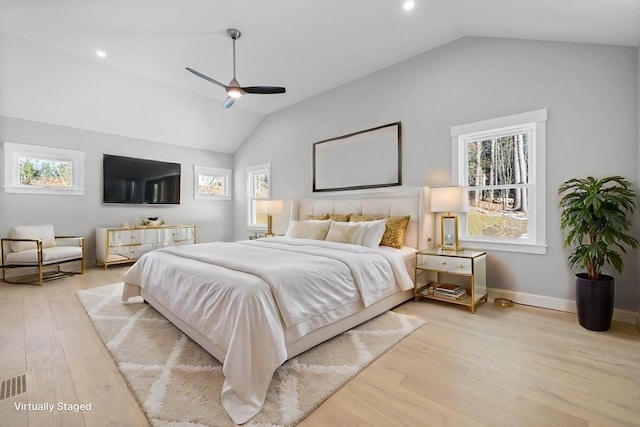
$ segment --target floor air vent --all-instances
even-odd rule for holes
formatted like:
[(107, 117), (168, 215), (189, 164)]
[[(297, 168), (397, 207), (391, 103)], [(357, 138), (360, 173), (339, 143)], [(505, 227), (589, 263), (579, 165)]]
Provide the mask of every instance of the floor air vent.
[(27, 392), (27, 387), (26, 374), (22, 374), (15, 377), (3, 380), (0, 385), (0, 400), (2, 400), (16, 396)]

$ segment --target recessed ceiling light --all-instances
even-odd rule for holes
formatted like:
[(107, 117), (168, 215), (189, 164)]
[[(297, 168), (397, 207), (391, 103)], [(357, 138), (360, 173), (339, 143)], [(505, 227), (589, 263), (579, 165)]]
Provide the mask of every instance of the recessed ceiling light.
[(411, 10), (414, 8), (415, 4), (416, 3), (412, 0), (406, 0), (403, 4), (403, 8), (406, 10)]
[(98, 57), (102, 58), (106, 58), (107, 56), (106, 52), (105, 52), (101, 50), (98, 50), (95, 52)]

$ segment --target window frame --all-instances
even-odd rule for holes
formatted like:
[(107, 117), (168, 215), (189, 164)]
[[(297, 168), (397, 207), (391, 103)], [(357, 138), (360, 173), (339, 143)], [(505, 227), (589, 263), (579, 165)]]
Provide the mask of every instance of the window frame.
[[(255, 221), (256, 215), (255, 210), (256, 208), (255, 201), (260, 200), (271, 200), (271, 163), (265, 163), (247, 167), (247, 230), (252, 231), (263, 231), (267, 229), (267, 224), (257, 224)], [(253, 190), (254, 188), (254, 176), (265, 173), (267, 173), (269, 185), (268, 196), (266, 197), (255, 197)]]
[[(232, 200), (232, 170), (230, 169), (194, 165), (194, 179), (193, 183), (194, 187), (194, 199), (221, 200)], [(223, 177), (224, 183), (224, 191), (222, 195), (204, 193), (199, 191), (199, 180), (201, 176)]]
[[(84, 195), (84, 172), (85, 152), (77, 150), (66, 149), (54, 147), (42, 146), (4, 141), (3, 145), (4, 155), (4, 189), (6, 193), (39, 194), (62, 195), (75, 195), (80, 196)], [(57, 161), (65, 161), (71, 163), (71, 186), (67, 187), (56, 187), (37, 185), (20, 185), (19, 170), (19, 157), (24, 157)]]
[(460, 237), (461, 245), (470, 249), (481, 249), (540, 254), (546, 254), (546, 161), (546, 132), (547, 108), (533, 111), (451, 127), (452, 149), (452, 169), (455, 185), (463, 186), (466, 192), (474, 189), (466, 186), (466, 173), (468, 168), (467, 149), (466, 145), (470, 140), (516, 133), (523, 130), (531, 130), (531, 139), (528, 143), (528, 178), (529, 198), (528, 223), (529, 235), (527, 239), (494, 238), (467, 235), (467, 213), (460, 214)]

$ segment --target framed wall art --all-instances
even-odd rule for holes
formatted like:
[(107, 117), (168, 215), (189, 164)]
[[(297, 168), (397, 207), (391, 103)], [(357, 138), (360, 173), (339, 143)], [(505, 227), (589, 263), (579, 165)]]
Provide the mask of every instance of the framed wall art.
[(397, 122), (317, 142), (313, 146), (313, 192), (351, 190), (396, 186), (401, 185), (402, 170), (401, 147), (401, 122)]

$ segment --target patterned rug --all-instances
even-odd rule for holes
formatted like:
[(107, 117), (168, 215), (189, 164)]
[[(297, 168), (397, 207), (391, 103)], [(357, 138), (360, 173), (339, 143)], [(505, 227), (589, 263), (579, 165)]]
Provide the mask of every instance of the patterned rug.
[[(78, 296), (101, 339), (118, 365), (119, 369), (152, 425), (160, 427), (177, 425), (200, 426), (235, 426), (221, 406), (220, 395), (223, 381), (222, 365), (150, 306), (141, 302), (124, 304), (120, 302), (122, 283), (77, 292)], [(248, 422), (245, 426), (294, 426), (369, 364), (408, 335), (424, 324), (423, 320), (389, 311), (365, 323), (303, 353), (288, 361), (276, 370), (262, 411)]]

